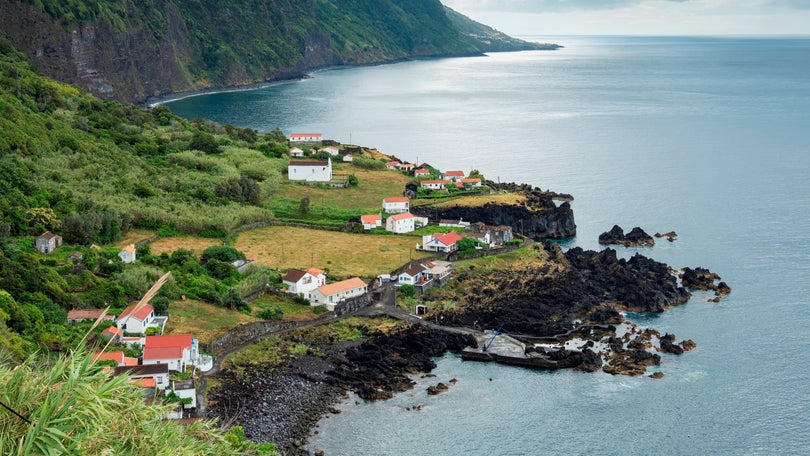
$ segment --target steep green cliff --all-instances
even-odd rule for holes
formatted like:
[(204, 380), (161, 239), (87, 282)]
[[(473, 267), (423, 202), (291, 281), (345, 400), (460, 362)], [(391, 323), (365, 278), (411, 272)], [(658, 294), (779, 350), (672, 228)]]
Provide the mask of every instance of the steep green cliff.
[(367, 64), (415, 57), (474, 54), (492, 50), (509, 50), (553, 48), (513, 39), (447, 9), (437, 0), (165, 0), (87, 2), (79, 0), (1, 0), (3, 12), (0, 16), (0, 33), (10, 40), (44, 74), (60, 81), (76, 84), (104, 99), (132, 102), (170, 93), (298, 77), (308, 70), (325, 66)]

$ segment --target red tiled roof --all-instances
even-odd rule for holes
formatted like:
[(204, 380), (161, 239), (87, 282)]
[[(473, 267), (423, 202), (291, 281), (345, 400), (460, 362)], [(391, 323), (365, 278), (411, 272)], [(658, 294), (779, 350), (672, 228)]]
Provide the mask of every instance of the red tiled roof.
[(182, 334), (178, 335), (150, 336), (145, 336), (145, 348), (160, 348), (179, 347), (189, 349), (191, 349), (193, 336), (190, 334)]
[(123, 330), (118, 328), (114, 326), (111, 326), (102, 331), (102, 334), (106, 336), (112, 337), (116, 336), (120, 337), (123, 336)]
[(367, 286), (366, 282), (357, 277), (354, 277), (343, 281), (319, 287), (318, 289), (324, 296), (329, 296)]
[(462, 181), (460, 182), (467, 183), (480, 183), (482, 179), (478, 178), (465, 178), (460, 180)]
[(131, 253), (135, 253), (136, 250), (135, 249), (134, 245), (128, 245), (122, 249), (122, 251), (126, 251)]
[(183, 355), (182, 351), (182, 347), (178, 346), (172, 347), (159, 347), (155, 348), (145, 347), (143, 351), (143, 360), (158, 360), (181, 359)]
[(370, 214), (368, 215), (361, 215), (361, 221), (362, 223), (371, 224), (376, 224), (381, 221), (381, 218), (379, 214)]
[(116, 318), (119, 320), (123, 319), (125, 317), (133, 318), (137, 319), (141, 321), (145, 321), (154, 309), (151, 305), (146, 304), (142, 306), (133, 313), (133, 311), (138, 304), (137, 303), (129, 306)]
[(156, 386), (156, 379), (154, 378), (141, 378), (137, 379), (132, 379), (131, 382), (142, 388), (155, 388)]
[(404, 163), (399, 165), (401, 169), (402, 168), (408, 168), (406, 169), (414, 168), (415, 165), (408, 163)]
[(385, 203), (395, 203), (410, 202), (410, 201), (408, 197), (387, 197), (389, 198), (384, 198), (383, 201)]
[(316, 277), (319, 275), (324, 274), (325, 274), (325, 271), (317, 268), (312, 267), (314, 268), (310, 268), (306, 271), (310, 274)]
[(400, 162), (398, 161), (390, 161), (386, 163), (389, 166), (396, 166), (400, 165)]
[(457, 171), (453, 170), (455, 171), (445, 171), (443, 174), (443, 176), (451, 176), (462, 177), (464, 176), (464, 172), (462, 171)]
[(119, 365), (124, 364), (124, 359), (125, 359), (123, 351), (115, 351), (113, 352), (101, 352), (95, 353), (93, 357), (93, 361), (114, 361)]
[(54, 234), (49, 231), (47, 231), (40, 235), (40, 237), (43, 237), (49, 239), (56, 237), (57, 235)]
[(323, 135), (320, 133), (291, 133), (289, 138), (304, 137), (320, 137)]
[(421, 181), (422, 186), (423, 185), (428, 184), (440, 184), (445, 185), (451, 183), (451, 181), (449, 180), (425, 180)]
[(421, 169), (416, 169), (414, 172), (414, 174), (430, 174), (430, 171), (426, 169), (423, 169), (419, 168)]
[(126, 366), (137, 366), (138, 364), (138, 360), (137, 358), (129, 357), (124, 357), (123, 360), (123, 365)]
[(409, 212), (404, 212), (406, 213), (402, 213), (391, 216), (390, 218), (395, 221), (408, 219), (414, 217), (414, 215)]
[(434, 239), (435, 238), (445, 245), (448, 246), (452, 245), (462, 239), (462, 238), (458, 233), (454, 232), (450, 232), (445, 234), (438, 234), (434, 235)]

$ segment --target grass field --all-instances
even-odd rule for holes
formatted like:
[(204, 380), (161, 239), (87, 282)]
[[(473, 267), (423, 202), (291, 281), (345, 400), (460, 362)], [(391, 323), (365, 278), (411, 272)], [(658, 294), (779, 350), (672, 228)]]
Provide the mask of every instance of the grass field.
[(161, 238), (150, 244), (151, 252), (154, 255), (158, 255), (164, 252), (170, 253), (181, 248), (192, 251), (198, 256), (208, 247), (222, 244), (221, 240), (209, 238), (204, 238), (193, 236), (178, 236), (174, 237)]
[(191, 300), (184, 301), (173, 301), (170, 305), (168, 312), (169, 316), (166, 327), (165, 335), (191, 333), (203, 343), (209, 342), (229, 329), (238, 325), (259, 320), (258, 318), (239, 312), (212, 305), (201, 301)]
[(525, 197), (514, 193), (496, 193), (498, 194), (462, 196), (454, 198), (449, 198), (435, 204), (431, 204), (431, 200), (418, 200), (414, 205), (428, 205), (438, 207), (458, 206), (469, 207), (480, 207), (487, 203), (491, 203), (508, 205), (521, 204), (525, 201)]
[(245, 253), (248, 258), (273, 268), (283, 269), (316, 267), (329, 270), (332, 277), (344, 277), (355, 276), (370, 277), (389, 272), (399, 267), (412, 258), (416, 259), (426, 256), (424, 252), (415, 251), (415, 243), (422, 242), (420, 238), (412, 236), (374, 235), (334, 232), (292, 227), (267, 227), (240, 233), (233, 247)]
[[(353, 174), (359, 179), (358, 187), (346, 188), (318, 188), (290, 182), (284, 184), (273, 194), (274, 198), (288, 198), (300, 201), (303, 196), (309, 195), (311, 212), (316, 213), (323, 207), (350, 210), (356, 210), (362, 213), (374, 213), (380, 210), (383, 197), (402, 196), (406, 184), (413, 179), (393, 170), (371, 171), (350, 166), (343, 164), (344, 169), (336, 172)], [(269, 206), (272, 210), (272, 200)]]
[(312, 306), (306, 305), (298, 304), (289, 299), (283, 299), (276, 295), (268, 294), (257, 299), (251, 303), (254, 309), (254, 313), (259, 312), (262, 308), (273, 307), (281, 309), (284, 313), (283, 318), (284, 321), (294, 321), (311, 320), (318, 317), (313, 311)]

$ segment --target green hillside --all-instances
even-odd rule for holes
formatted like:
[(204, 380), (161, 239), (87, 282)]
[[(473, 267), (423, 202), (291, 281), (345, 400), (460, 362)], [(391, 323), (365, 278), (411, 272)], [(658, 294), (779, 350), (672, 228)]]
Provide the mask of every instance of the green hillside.
[(0, 16), (0, 36), (5, 36), (45, 74), (57, 80), (77, 84), (100, 98), (136, 102), (152, 96), (197, 89), (236, 85), (301, 76), (306, 71), (325, 66), (375, 63), (415, 57), (476, 54), (486, 51), (544, 48), (493, 32), (463, 16), (451, 13), (437, 0), (167, 0), (87, 2), (79, 0), (16, 0), (4, 2), (4, 14)]

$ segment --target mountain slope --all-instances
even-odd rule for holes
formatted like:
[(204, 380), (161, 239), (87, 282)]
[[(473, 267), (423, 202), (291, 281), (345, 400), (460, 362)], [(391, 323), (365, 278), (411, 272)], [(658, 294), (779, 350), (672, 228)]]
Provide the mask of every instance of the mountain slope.
[(306, 71), (323, 66), (366, 64), (416, 57), (447, 55), (470, 55), (492, 50), (537, 49), (541, 46), (512, 39), (471, 21), (463, 16), (447, 11), (438, 0), (169, 0), (94, 2), (75, 0), (1, 0), (3, 12), (0, 16), (0, 33), (12, 42), (43, 74), (61, 81), (79, 85), (97, 97), (125, 102), (140, 102), (152, 96), (199, 89), (246, 84), (301, 76)]

